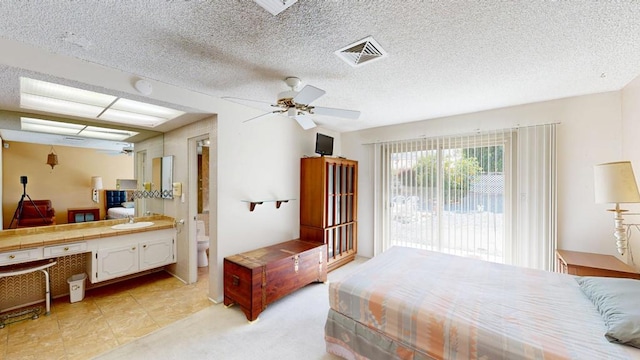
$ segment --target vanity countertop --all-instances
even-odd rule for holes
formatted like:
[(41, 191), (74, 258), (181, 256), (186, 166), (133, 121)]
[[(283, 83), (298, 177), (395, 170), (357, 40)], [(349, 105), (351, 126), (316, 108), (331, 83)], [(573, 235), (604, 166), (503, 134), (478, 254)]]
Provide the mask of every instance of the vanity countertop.
[(157, 216), (136, 217), (134, 222), (148, 221), (153, 222), (153, 225), (141, 228), (120, 230), (112, 229), (111, 226), (127, 222), (126, 219), (107, 220), (88, 222), (35, 227), (4, 230), (0, 231), (0, 252), (9, 251), (61, 244), (137, 233), (157, 230), (170, 229), (175, 227), (175, 219), (171, 217), (156, 215)]

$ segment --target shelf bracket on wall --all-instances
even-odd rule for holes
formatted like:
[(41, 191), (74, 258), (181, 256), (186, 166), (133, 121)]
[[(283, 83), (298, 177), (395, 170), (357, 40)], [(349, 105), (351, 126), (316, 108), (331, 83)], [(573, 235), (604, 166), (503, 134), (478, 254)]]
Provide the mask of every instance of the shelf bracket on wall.
[(259, 201), (243, 200), (241, 201), (249, 203), (249, 207), (251, 212), (253, 212), (257, 204), (258, 205), (262, 204), (265, 202), (274, 202), (277, 209), (279, 209), (282, 203), (287, 203), (292, 200), (296, 200), (294, 199), (285, 199), (281, 200), (263, 200)]
[(263, 204), (262, 200), (261, 202), (249, 202), (250, 204), (250, 210), (251, 212), (254, 211), (256, 205)]

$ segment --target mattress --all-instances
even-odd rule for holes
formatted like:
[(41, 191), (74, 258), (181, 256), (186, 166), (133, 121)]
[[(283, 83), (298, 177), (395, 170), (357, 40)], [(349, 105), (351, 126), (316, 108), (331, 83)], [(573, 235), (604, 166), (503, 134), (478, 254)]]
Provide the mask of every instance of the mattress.
[(129, 216), (134, 216), (135, 212), (135, 208), (113, 207), (114, 208), (109, 208), (107, 211), (107, 219), (115, 219), (126, 218)]
[(347, 358), (375, 358), (385, 354), (384, 358), (435, 359), (628, 359), (631, 347), (610, 343), (605, 338), (606, 327), (597, 310), (580, 289), (574, 276), (493, 263), (439, 253), (400, 247), (394, 247), (363, 264), (347, 277), (329, 284), (330, 311), (325, 330), (328, 352)]

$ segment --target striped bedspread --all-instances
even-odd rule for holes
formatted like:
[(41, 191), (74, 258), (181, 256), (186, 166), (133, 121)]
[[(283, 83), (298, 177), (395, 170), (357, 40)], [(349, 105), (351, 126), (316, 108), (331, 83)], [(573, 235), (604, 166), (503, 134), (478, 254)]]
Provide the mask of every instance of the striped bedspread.
[[(596, 309), (580, 290), (573, 276), (487, 262), (427, 251), (398, 247), (393, 247), (356, 268), (354, 272), (340, 281), (330, 283), (329, 290), (331, 313), (328, 323), (342, 317), (353, 319), (356, 325), (392, 340), (395, 345), (383, 344), (387, 349), (378, 349), (393, 358), (476, 359), (623, 359), (629, 357), (623, 346), (609, 343), (604, 336), (606, 327)], [(333, 343), (348, 349), (354, 333), (327, 331), (326, 335), (327, 349)]]

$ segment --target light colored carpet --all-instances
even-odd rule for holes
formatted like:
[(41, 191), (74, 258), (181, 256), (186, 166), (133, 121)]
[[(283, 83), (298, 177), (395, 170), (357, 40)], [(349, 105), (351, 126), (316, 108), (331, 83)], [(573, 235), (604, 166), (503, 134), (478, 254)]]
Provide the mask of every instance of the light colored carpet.
[[(226, 308), (221, 304), (214, 305), (142, 338), (101, 355), (96, 358), (101, 360), (114, 359), (231, 359), (293, 359), (322, 359), (326, 360), (339, 358), (326, 353), (324, 339), (324, 325), (329, 307), (328, 298), (328, 284), (313, 283), (269, 305), (260, 315), (258, 321), (250, 324), (238, 306)], [(358, 258), (354, 261), (328, 274), (328, 282), (335, 281), (368, 259)]]

